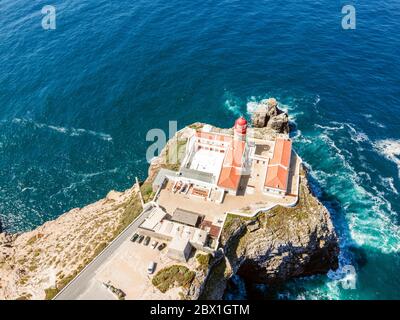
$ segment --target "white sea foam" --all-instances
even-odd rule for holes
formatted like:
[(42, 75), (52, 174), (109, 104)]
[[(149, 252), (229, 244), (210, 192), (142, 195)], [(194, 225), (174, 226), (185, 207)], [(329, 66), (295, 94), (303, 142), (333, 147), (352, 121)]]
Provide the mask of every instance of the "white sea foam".
[[(294, 135), (292, 131), (291, 133), (291, 139), (295, 141), (297, 141), (297, 140), (302, 138), (302, 134), (301, 130), (297, 129), (294, 131)], [(306, 142), (305, 140), (302, 142)]]
[(258, 103), (254, 101), (249, 101), (251, 102), (248, 102), (246, 106), (247, 112), (247, 113), (251, 113), (255, 111), (257, 108), (259, 104)]
[(116, 173), (118, 170), (118, 168), (113, 168), (115, 169), (111, 169), (97, 172), (89, 173), (75, 173), (71, 171), (70, 170), (71, 175), (75, 177), (75, 176), (80, 178), (73, 182), (69, 185), (68, 186), (61, 189), (59, 191), (49, 197), (51, 198), (55, 197), (62, 193), (65, 194), (72, 191), (75, 191), (77, 186), (82, 185), (83, 185), (91, 178), (98, 176), (105, 175), (103, 174)]
[[(393, 177), (381, 178), (385, 180), (377, 186), (372, 185), (371, 172), (375, 172), (363, 160), (363, 152), (356, 159), (351, 151), (345, 147), (350, 141), (360, 151), (368, 145), (368, 150), (374, 148), (390, 160), (396, 163), (400, 170), (400, 140), (384, 140), (373, 143), (368, 136), (353, 124), (349, 123), (332, 121), (328, 123), (316, 124), (315, 128), (322, 133), (318, 136), (311, 135), (307, 136), (301, 135), (293, 137), (302, 150), (302, 152), (309, 155), (317, 149), (322, 149), (329, 161), (336, 170), (332, 170), (328, 167), (322, 169), (317, 165), (309, 171), (325, 192), (338, 198), (343, 212), (335, 218), (341, 248), (339, 256), (339, 269), (328, 273), (329, 280), (322, 286), (313, 286), (312, 281), (306, 291), (293, 298), (322, 299), (340, 299), (352, 293), (343, 289), (342, 284), (344, 266), (353, 264), (352, 255), (349, 249), (354, 246), (370, 247), (385, 254), (400, 253), (400, 228), (396, 222), (397, 213), (393, 211), (392, 205), (388, 198), (389, 191), (398, 194)], [(356, 170), (351, 161), (362, 161), (361, 165), (366, 171)], [(372, 117), (365, 116), (369, 122), (373, 121)], [(355, 277), (357, 286), (357, 275), (355, 274), (346, 277)], [(322, 164), (327, 167), (327, 160)], [(330, 203), (325, 203), (328, 208)]]
[[(338, 147), (330, 136), (329, 130), (317, 137), (312, 137), (314, 143), (319, 143), (323, 140), (332, 151), (330, 154), (333, 161), (338, 161), (343, 169), (339, 172), (334, 172), (330, 173), (322, 170), (311, 170), (311, 173), (322, 186), (325, 189), (332, 194), (337, 194), (342, 203), (346, 216), (351, 238), (349, 241), (353, 241), (358, 245), (365, 245), (373, 247), (385, 253), (396, 252), (400, 252), (400, 228), (395, 223), (391, 203), (386, 198), (384, 192), (373, 186), (370, 191), (361, 185), (361, 177), (370, 175), (365, 172), (359, 172), (354, 169), (347, 158), (351, 158), (345, 150)], [(360, 204), (360, 211), (353, 208), (358, 204)]]
[(380, 140), (375, 142), (373, 145), (376, 151), (383, 155), (389, 160), (393, 162), (397, 165), (399, 172), (399, 178), (400, 176), (400, 140), (388, 139), (383, 139), (385, 140)]
[(315, 100), (313, 104), (314, 104), (315, 107), (321, 100), (320, 96), (317, 94)]
[(332, 131), (336, 131), (344, 129), (344, 124), (340, 124), (337, 126), (329, 126), (325, 125), (315, 124), (314, 126), (315, 128), (319, 128), (325, 130)]
[[(58, 127), (50, 125), (47, 126), (48, 128), (61, 133), (67, 133), (68, 131), (68, 129), (63, 127)], [(46, 125), (38, 124), (38, 128), (39, 127), (41, 128), (46, 127)]]
[(235, 116), (238, 117), (242, 115), (242, 113), (241, 106), (242, 102), (238, 97), (234, 96), (235, 95), (228, 91), (226, 91), (224, 95), (225, 99), (224, 106), (224, 108), (230, 112)]
[(369, 114), (365, 114), (364, 116), (367, 120), (368, 122), (374, 126), (381, 128), (386, 128), (386, 126), (384, 124), (380, 123), (377, 121), (373, 120), (373, 115)]
[(25, 187), (21, 189), (21, 193), (25, 192), (25, 191), (29, 190), (33, 192), (35, 192), (37, 189), (33, 187)]
[(242, 115), (240, 108), (240, 106), (234, 103), (234, 102), (230, 100), (226, 100), (224, 104), (225, 108), (231, 112), (236, 116), (238, 117)]
[(351, 125), (347, 123), (345, 124), (349, 129), (349, 131), (351, 139), (352, 140), (357, 143), (369, 141), (369, 139), (367, 135), (363, 132), (361, 130), (357, 130)]
[(397, 189), (394, 184), (394, 180), (393, 177), (389, 177), (385, 178), (381, 178), (385, 181), (385, 185), (387, 185), (392, 192), (397, 195), (399, 194)]
[(89, 173), (80, 173), (76, 175), (81, 176), (84, 178), (89, 178), (97, 176), (102, 175), (109, 173), (116, 173), (118, 170), (118, 168), (113, 168), (115, 169), (106, 170), (97, 172)]
[(96, 137), (105, 141), (110, 141), (111, 143), (112, 139), (111, 135), (102, 132), (98, 132), (90, 130), (88, 130), (80, 128), (74, 128), (70, 127), (70, 128), (58, 126), (50, 125), (42, 123), (35, 122), (31, 120), (25, 119), (16, 118), (12, 120), (12, 123), (17, 124), (21, 124), (23, 125), (30, 124), (37, 128), (42, 129), (46, 129), (54, 131), (62, 134), (66, 134), (72, 137), (76, 136), (89, 135)]

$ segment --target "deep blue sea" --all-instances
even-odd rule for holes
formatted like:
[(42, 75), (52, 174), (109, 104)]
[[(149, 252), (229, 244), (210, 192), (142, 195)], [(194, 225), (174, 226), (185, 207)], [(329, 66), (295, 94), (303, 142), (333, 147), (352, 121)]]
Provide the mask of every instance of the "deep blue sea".
[[(103, 197), (112, 189), (123, 190), (133, 185), (135, 176), (144, 179), (147, 174), (146, 150), (150, 143), (146, 141), (146, 132), (153, 128), (168, 129), (168, 120), (177, 120), (179, 129), (198, 120), (229, 128), (238, 114), (248, 115), (253, 102), (274, 95), (289, 112), (296, 129), (293, 133), (295, 148), (310, 169), (315, 190), (331, 211), (341, 242), (340, 266), (351, 265), (355, 267), (356, 289), (344, 289), (336, 273), (297, 280), (287, 284), (275, 297), (282, 299), (400, 299), (400, 58), (400, 2), (381, 0), (358, 1), (232, 0), (135, 0), (73, 0), (51, 1), (57, 11), (56, 30), (43, 30), (41, 9), (48, 2), (35, 0), (0, 0), (0, 217), (6, 230), (12, 232), (30, 230), (72, 208), (85, 205)], [(345, 30), (341, 28), (342, 5), (355, 4), (357, 18), (356, 30)]]

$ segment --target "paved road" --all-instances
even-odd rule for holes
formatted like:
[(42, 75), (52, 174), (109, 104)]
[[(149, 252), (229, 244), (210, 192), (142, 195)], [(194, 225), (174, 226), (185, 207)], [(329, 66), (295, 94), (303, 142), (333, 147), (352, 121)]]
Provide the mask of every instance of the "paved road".
[(141, 215), (126, 229), (98, 256), (75, 278), (53, 299), (58, 300), (75, 300), (79, 298), (89, 287), (93, 285), (93, 280), (95, 276), (95, 273), (100, 266), (126, 241), (134, 234), (139, 226), (148, 216), (150, 210), (146, 210), (141, 213)]

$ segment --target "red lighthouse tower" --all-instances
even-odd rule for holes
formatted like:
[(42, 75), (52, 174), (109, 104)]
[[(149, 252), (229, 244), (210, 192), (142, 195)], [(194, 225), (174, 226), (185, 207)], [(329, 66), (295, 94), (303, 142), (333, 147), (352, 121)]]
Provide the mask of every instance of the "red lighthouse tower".
[(238, 118), (235, 122), (234, 131), (234, 140), (241, 141), (245, 141), (246, 139), (247, 126), (247, 122), (245, 118), (241, 116), (242, 117)]

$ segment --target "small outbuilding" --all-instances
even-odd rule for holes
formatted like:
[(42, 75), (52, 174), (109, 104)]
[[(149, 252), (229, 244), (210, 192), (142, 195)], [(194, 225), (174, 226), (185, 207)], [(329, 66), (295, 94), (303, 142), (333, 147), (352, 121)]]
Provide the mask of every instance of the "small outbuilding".
[(190, 211), (179, 208), (177, 208), (174, 212), (172, 217), (171, 220), (182, 224), (194, 227), (196, 227), (201, 219), (201, 215), (195, 212)]
[(157, 174), (152, 184), (153, 190), (153, 191), (157, 191), (160, 187), (162, 187), (167, 180), (168, 176), (172, 176), (172, 177), (177, 175), (177, 173), (176, 171), (168, 170), (170, 169), (161, 168)]
[(190, 244), (189, 239), (184, 239), (180, 237), (174, 237), (170, 243), (169, 242), (167, 256), (172, 259), (177, 260), (182, 262), (186, 262), (188, 259), (192, 250), (192, 245)]

